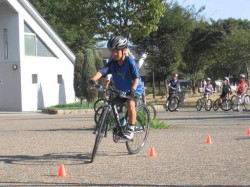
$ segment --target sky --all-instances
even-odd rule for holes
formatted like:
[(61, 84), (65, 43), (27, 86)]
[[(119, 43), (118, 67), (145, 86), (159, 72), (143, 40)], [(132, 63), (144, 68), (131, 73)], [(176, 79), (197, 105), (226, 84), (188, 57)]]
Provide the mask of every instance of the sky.
[(222, 19), (226, 19), (232, 17), (232, 18), (241, 19), (246, 19), (250, 20), (250, 0), (176, 0), (181, 6), (186, 7), (190, 5), (194, 5), (196, 10), (199, 10), (199, 8), (205, 5), (206, 9), (200, 14), (204, 16), (208, 19), (211, 18), (215, 20)]

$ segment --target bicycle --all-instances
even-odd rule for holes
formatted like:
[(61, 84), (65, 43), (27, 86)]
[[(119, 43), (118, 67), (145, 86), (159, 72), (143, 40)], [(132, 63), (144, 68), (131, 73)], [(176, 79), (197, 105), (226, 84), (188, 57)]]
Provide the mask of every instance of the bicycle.
[(164, 107), (166, 110), (167, 111), (169, 110), (171, 112), (176, 111), (180, 103), (180, 96), (181, 92), (177, 92), (177, 93), (172, 94), (171, 99), (170, 97), (169, 101), (166, 101), (166, 105), (165, 103)]
[(205, 93), (205, 94), (202, 98), (198, 99), (196, 103), (196, 107), (197, 111), (199, 111), (204, 107), (206, 111), (210, 111), (212, 107), (212, 100), (210, 98), (210, 93)]
[(213, 105), (214, 112), (215, 111), (219, 110), (217, 109), (220, 108), (224, 111), (228, 111), (232, 109), (232, 104), (233, 104), (231, 99), (229, 99), (229, 94), (226, 94), (228, 95), (224, 98), (223, 99), (221, 104), (219, 104), (219, 99), (216, 99)]
[[(120, 91), (113, 88), (108, 88), (107, 91), (109, 91), (109, 96), (107, 101), (101, 108), (100, 106), (101, 113), (99, 117), (94, 131), (96, 135), (95, 141), (93, 149), (91, 158), (91, 162), (93, 162), (97, 152), (97, 150), (103, 137), (107, 137), (108, 128), (110, 123), (110, 117), (112, 113), (114, 117), (115, 125), (112, 132), (113, 136), (113, 140), (115, 143), (120, 142), (125, 142), (127, 150), (128, 150), (129, 154), (135, 154), (139, 152), (144, 146), (146, 142), (148, 136), (149, 130), (149, 123), (150, 115), (147, 106), (144, 104), (139, 104), (136, 106), (137, 116), (136, 127), (134, 137), (132, 140), (126, 140), (122, 137), (127, 128), (128, 115), (127, 111), (123, 119), (126, 122), (122, 124), (119, 115), (117, 106), (124, 107), (124, 103), (120, 101), (121, 98), (132, 99), (126, 95), (126, 93)], [(96, 85), (97, 88), (102, 86)]]
[(231, 97), (232, 103), (232, 109), (233, 111), (237, 111), (238, 110), (238, 106), (239, 104), (243, 104), (244, 108), (243, 110), (246, 111), (250, 111), (250, 96), (248, 94), (244, 94), (242, 95), (234, 95)]

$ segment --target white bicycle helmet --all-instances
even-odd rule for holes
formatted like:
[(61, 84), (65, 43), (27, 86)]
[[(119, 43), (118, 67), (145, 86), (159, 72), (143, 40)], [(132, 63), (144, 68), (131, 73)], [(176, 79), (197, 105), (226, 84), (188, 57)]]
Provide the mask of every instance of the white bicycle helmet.
[(229, 83), (229, 78), (228, 77), (224, 77), (224, 80), (227, 80)]
[(246, 76), (244, 74), (240, 74), (240, 78), (245, 78)]
[(108, 49), (115, 50), (123, 50), (123, 49), (127, 48), (128, 44), (128, 43), (127, 39), (122, 36), (113, 36), (108, 40), (107, 47)]

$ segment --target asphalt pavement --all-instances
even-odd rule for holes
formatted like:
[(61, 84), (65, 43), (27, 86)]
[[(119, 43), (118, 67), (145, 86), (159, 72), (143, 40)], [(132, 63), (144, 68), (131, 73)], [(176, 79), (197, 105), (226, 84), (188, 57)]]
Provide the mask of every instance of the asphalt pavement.
[[(193, 107), (182, 107), (179, 112), (172, 112), (158, 111), (156, 118), (172, 125), (169, 129), (151, 130), (145, 147), (137, 155), (129, 155), (124, 143), (113, 143), (111, 132), (101, 143), (94, 163), (89, 163), (95, 136), (91, 133), (94, 124), (93, 114), (75, 115), (50, 115), (37, 112), (0, 112), (0, 186), (162, 186), (207, 186), (211, 185), (222, 186), (245, 186), (250, 185), (250, 137), (245, 133), (250, 126), (250, 113), (246, 112), (198, 111)], [(57, 176), (60, 163), (64, 164), (67, 176), (62, 178)], [(150, 146), (155, 148), (156, 157), (149, 157)], [(207, 135), (211, 137), (212, 144), (206, 144)]]

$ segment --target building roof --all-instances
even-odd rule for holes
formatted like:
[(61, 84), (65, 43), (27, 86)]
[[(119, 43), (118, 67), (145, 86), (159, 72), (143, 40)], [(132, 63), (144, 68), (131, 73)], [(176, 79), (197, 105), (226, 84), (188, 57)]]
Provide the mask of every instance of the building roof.
[[(70, 60), (73, 64), (75, 61), (75, 56), (73, 53), (61, 39), (50, 26), (37, 11), (31, 4), (28, 0), (17, 0), (15, 3), (17, 2), (25, 9), (27, 13), (31, 15), (31, 16), (38, 24), (48, 35)], [(18, 12), (13, 4), (14, 4), (14, 2), (13, 0), (0, 0), (0, 3), (6, 3), (9, 5)]]

